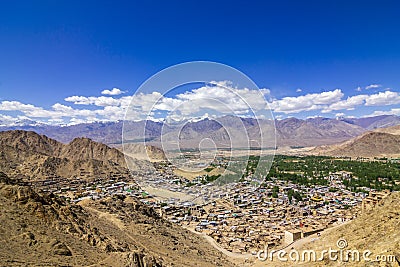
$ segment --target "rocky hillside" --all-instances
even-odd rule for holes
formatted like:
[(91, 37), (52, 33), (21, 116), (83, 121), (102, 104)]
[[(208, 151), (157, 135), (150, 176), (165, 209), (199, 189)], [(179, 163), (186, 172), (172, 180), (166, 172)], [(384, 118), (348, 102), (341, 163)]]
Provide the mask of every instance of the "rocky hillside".
[(168, 222), (158, 216), (155, 211), (145, 206), (140, 202), (134, 199), (112, 198), (96, 202), (88, 202), (81, 205), (70, 205), (54, 195), (43, 195), (35, 192), (29, 187), (15, 184), (4, 174), (0, 172), (0, 266), (131, 266), (135, 267), (178, 266), (233, 266), (224, 256), (199, 237)]
[(125, 164), (125, 158), (123, 153), (116, 149), (108, 147), (108, 146), (101, 143), (95, 142), (90, 139), (86, 138), (76, 138), (68, 144), (63, 145), (62, 149), (59, 154), (54, 156), (61, 158), (68, 158), (77, 161), (89, 159), (93, 159), (101, 161), (111, 161), (119, 165), (124, 166)]
[[(14, 176), (23, 176), (35, 179), (45, 179), (49, 177), (57, 176), (66, 178), (75, 177), (89, 178), (94, 177), (105, 177), (112, 173), (118, 175), (127, 175), (129, 174), (125, 160), (124, 154), (118, 150), (96, 142), (86, 138), (77, 138), (67, 145), (34, 132), (16, 130), (12, 131), (0, 132), (0, 169), (9, 175)], [(147, 168), (148, 162), (133, 159), (129, 159), (129, 164), (132, 169), (139, 168)]]
[(58, 155), (62, 151), (63, 145), (59, 142), (46, 136), (37, 134), (35, 132), (29, 131), (16, 130), (14, 131), (10, 131), (0, 132), (0, 145), (2, 148), (9, 147), (24, 153), (25, 154), (30, 154), (53, 155)]
[(396, 125), (398, 126), (394, 126), (385, 128), (381, 128), (374, 130), (374, 132), (378, 132), (387, 133), (395, 135), (400, 135), (400, 125)]
[(311, 151), (312, 154), (322, 155), (337, 156), (362, 157), (400, 157), (400, 126), (393, 126), (395, 127), (384, 128), (365, 133), (355, 138), (340, 144), (328, 146), (319, 147)]

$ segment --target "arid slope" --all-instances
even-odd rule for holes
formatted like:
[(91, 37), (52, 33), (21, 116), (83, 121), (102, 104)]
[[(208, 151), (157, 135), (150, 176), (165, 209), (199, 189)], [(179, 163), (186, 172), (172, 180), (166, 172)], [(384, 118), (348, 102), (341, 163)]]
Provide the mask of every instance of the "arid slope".
[(15, 184), (2, 173), (0, 175), (0, 266), (139, 266), (233, 266), (222, 254), (213, 248), (206, 241), (190, 232), (172, 224), (158, 216), (156, 212), (135, 199), (111, 198), (96, 202), (88, 201), (79, 205), (72, 205), (53, 195), (43, 195), (35, 192), (29, 187)]

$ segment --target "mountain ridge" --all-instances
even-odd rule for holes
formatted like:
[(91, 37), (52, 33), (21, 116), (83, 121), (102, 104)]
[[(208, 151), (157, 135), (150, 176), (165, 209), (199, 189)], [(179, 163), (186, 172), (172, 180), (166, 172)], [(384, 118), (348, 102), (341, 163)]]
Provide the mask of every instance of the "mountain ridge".
[[(2, 171), (11, 176), (22, 176), (34, 179), (45, 179), (51, 177), (57, 177), (70, 178), (77, 177), (86, 178), (105, 177), (111, 174), (123, 177), (130, 175), (126, 163), (124, 154), (120, 151), (87, 138), (76, 138), (68, 144), (63, 144), (44, 135), (40, 135), (34, 132), (16, 130), (10, 131), (0, 132), (0, 167)], [(151, 164), (144, 161), (138, 160), (127, 157), (131, 169), (139, 168)]]
[[(206, 118), (206, 119), (186, 123), (184, 127), (184, 131), (178, 135), (174, 131), (178, 130), (172, 125), (160, 122), (148, 121), (135, 121), (99, 122), (84, 124), (80, 124), (69, 126), (26, 126), (0, 127), (0, 131), (15, 129), (31, 130), (40, 134), (44, 134), (63, 143), (68, 143), (77, 137), (86, 137), (98, 142), (109, 144), (121, 144), (123, 139), (122, 132), (124, 129), (125, 141), (129, 136), (129, 141), (136, 142), (144, 142), (143, 138), (152, 145), (160, 146), (161, 139), (161, 135), (172, 136), (172, 135), (179, 136), (182, 143), (188, 146), (193, 145), (192, 139), (198, 143), (200, 138), (210, 138), (224, 144), (227, 138), (226, 131), (232, 130), (232, 132), (244, 129), (243, 133), (252, 139), (257, 138), (260, 134), (260, 129), (268, 134), (273, 135), (272, 130), (275, 124), (277, 146), (311, 146), (332, 144), (351, 139), (369, 130), (387, 126), (400, 125), (400, 117), (393, 115), (384, 115), (380, 116), (354, 119), (347, 118), (341, 119), (335, 119), (318, 117), (305, 119), (289, 118), (281, 120), (270, 121), (266, 120), (257, 120), (250, 118), (243, 118), (232, 116), (225, 116), (215, 120)], [(225, 131), (221, 130), (221, 126), (226, 127)]]
[(317, 147), (310, 151), (311, 154), (333, 156), (363, 157), (400, 157), (400, 126), (394, 126), (386, 128), (380, 128), (372, 131), (368, 131), (356, 137), (339, 144), (330, 145)]

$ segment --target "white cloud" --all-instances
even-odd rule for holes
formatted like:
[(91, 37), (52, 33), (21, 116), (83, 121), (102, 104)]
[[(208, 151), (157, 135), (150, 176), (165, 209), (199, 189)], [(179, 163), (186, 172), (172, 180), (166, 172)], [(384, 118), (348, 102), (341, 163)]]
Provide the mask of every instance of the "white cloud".
[(330, 105), (322, 111), (322, 113), (326, 113), (330, 112), (334, 110), (345, 110), (343, 109), (350, 110), (354, 110), (356, 106), (362, 105), (368, 96), (369, 95), (355, 95), (357, 96), (352, 96), (347, 98), (347, 99), (339, 101)]
[(365, 87), (366, 90), (379, 88), (383, 86), (379, 84), (371, 84)]
[(390, 91), (386, 91), (384, 92), (379, 92), (378, 94), (370, 95), (366, 100), (365, 106), (375, 106), (392, 105), (399, 104), (400, 102), (400, 94), (397, 92)]
[(73, 109), (72, 107), (63, 105), (59, 103), (54, 104), (51, 109), (46, 109), (29, 104), (24, 104), (18, 101), (2, 101), (0, 104), (0, 110), (7, 111), (18, 111), (24, 114), (26, 119), (36, 118), (37, 119), (41, 119), (41, 122), (51, 122), (58, 121), (63, 118), (82, 117), (91, 117), (96, 116), (96, 111), (92, 110), (82, 109)]
[[(252, 110), (260, 117), (268, 113), (268, 104), (266, 99), (271, 98), (269, 89), (251, 90), (246, 88), (242, 89), (233, 87), (231, 82), (212, 82), (213, 85), (208, 85), (169, 97), (164, 96), (158, 92), (119, 97), (115, 96), (71, 96), (64, 99), (71, 104), (54, 103), (49, 109), (15, 101), (0, 101), (0, 111), (20, 112), (24, 117), (29, 119), (33, 118), (37, 121), (53, 124), (72, 124), (99, 121), (114, 121), (124, 119), (126, 112), (129, 120), (156, 119), (166, 118), (176, 120), (199, 118), (206, 114), (210, 117), (226, 114), (236, 114), (244, 117), (251, 116)], [(389, 90), (370, 95), (366, 94), (361, 94), (344, 98), (344, 93), (339, 89), (318, 93), (313, 93), (292, 97), (286, 97), (279, 99), (269, 100), (269, 107), (276, 113), (276, 117), (280, 117), (282, 113), (289, 114), (315, 110), (317, 116), (327, 112), (346, 110), (352, 110), (360, 106), (383, 106), (400, 104), (400, 93)], [(9, 123), (19, 118), (0, 113), (0, 123)], [(91, 106), (91, 109), (79, 108), (77, 106)], [(376, 111), (376, 114), (387, 113), (389, 111)], [(342, 116), (343, 112), (337, 112), (336, 117)], [(398, 109), (393, 109), (389, 112), (396, 113)]]
[(362, 87), (358, 86), (356, 89), (356, 91), (361, 92), (362, 91)]
[(297, 92), (302, 92), (302, 89), (301, 88), (297, 88), (296, 91)]
[[(31, 104), (25, 104), (18, 101), (2, 101), (0, 104), (0, 110), (7, 111), (17, 111), (22, 112), (25, 116), (32, 117), (47, 117), (56, 116), (57, 112), (52, 112), (48, 110), (43, 109), (42, 107), (38, 107)], [(63, 116), (61, 112), (58, 116), (59, 117)]]
[(119, 95), (126, 92), (127, 91), (123, 91), (118, 88), (114, 88), (111, 90), (106, 89), (101, 92), (101, 94), (106, 95), (111, 95), (116, 96), (114, 95)]
[(42, 108), (40, 108), (30, 104), (24, 104), (18, 101), (2, 101), (0, 105), (0, 110), (7, 111), (22, 111), (22, 112), (26, 111), (30, 111), (40, 109)]
[(139, 109), (145, 112), (149, 112), (149, 111), (154, 109), (154, 105), (161, 102), (163, 98), (162, 94), (158, 92), (153, 92), (149, 94), (144, 94), (142, 93), (136, 94), (129, 99), (131, 107), (134, 107)]
[(66, 112), (68, 113), (74, 110), (72, 107), (63, 105), (59, 103), (57, 103), (52, 106), (53, 110), (58, 111)]
[(92, 105), (104, 107), (107, 106), (116, 106), (120, 105), (120, 100), (112, 97), (108, 97), (102, 96), (98, 97), (90, 96), (92, 97), (78, 96), (73, 96), (63, 99), (68, 102), (72, 102), (77, 105)]
[(308, 94), (296, 97), (285, 97), (282, 99), (273, 101), (270, 106), (275, 112), (290, 113), (298, 113), (304, 111), (316, 110), (325, 108), (328, 105), (338, 102), (344, 95), (340, 89), (335, 89), (337, 90), (318, 93)]
[(388, 91), (380, 92), (376, 94), (367, 95), (365, 94), (357, 95), (349, 97), (347, 99), (339, 101), (330, 105), (321, 111), (323, 113), (327, 113), (336, 110), (354, 110), (356, 107), (364, 105), (367, 106), (377, 106), (394, 105), (400, 103), (400, 94), (396, 92)]
[(80, 96), (71, 96), (64, 99), (64, 100), (68, 102), (73, 102), (74, 104), (85, 105), (89, 105), (92, 103), (90, 102), (88, 97)]
[[(269, 89), (252, 90), (246, 88), (242, 89), (234, 88), (228, 83), (217, 83), (213, 82), (214, 85), (210, 86), (205, 86), (183, 93), (176, 95), (176, 100), (178, 101), (173, 102), (174, 112), (179, 112), (183, 115), (187, 116), (200, 111), (200, 110), (207, 109), (226, 114), (245, 114), (252, 110), (256, 111), (259, 110), (265, 110), (267, 106), (266, 98), (270, 93)], [(172, 100), (165, 100), (161, 103), (166, 103)]]

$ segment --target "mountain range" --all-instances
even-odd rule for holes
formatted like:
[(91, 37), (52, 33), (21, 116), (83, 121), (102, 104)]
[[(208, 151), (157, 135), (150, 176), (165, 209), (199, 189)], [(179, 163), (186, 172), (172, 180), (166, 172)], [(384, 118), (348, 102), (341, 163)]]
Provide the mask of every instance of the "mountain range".
[(215, 119), (208, 119), (177, 125), (173, 125), (161, 122), (147, 121), (135, 121), (100, 122), (63, 126), (37, 125), (33, 124), (27, 125), (1, 126), (0, 131), (13, 130), (18, 129), (32, 131), (43, 134), (60, 142), (67, 143), (78, 137), (86, 137), (98, 142), (109, 144), (119, 144), (123, 141), (122, 132), (124, 127), (124, 140), (130, 142), (139, 142), (145, 140), (153, 145), (160, 146), (161, 141), (179, 141), (181, 147), (193, 148), (193, 145), (197, 147), (203, 138), (210, 138), (218, 147), (230, 146), (232, 138), (235, 146), (244, 146), (249, 138), (251, 146), (258, 146), (259, 135), (270, 137), (263, 146), (273, 146), (275, 142), (272, 137), (276, 137), (276, 143), (277, 147), (288, 146), (312, 146), (333, 144), (354, 138), (367, 131), (379, 128), (394, 126), (400, 124), (400, 117), (392, 114), (372, 117), (362, 118), (351, 118), (335, 119), (318, 117), (305, 119), (290, 118), (272, 121), (268, 120), (256, 120), (252, 118), (240, 118), (232, 116), (226, 116)]

